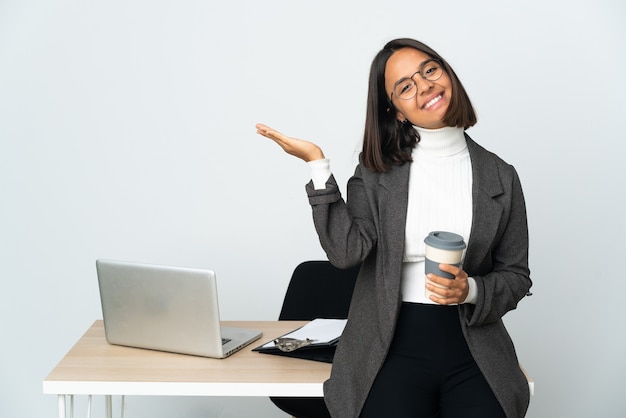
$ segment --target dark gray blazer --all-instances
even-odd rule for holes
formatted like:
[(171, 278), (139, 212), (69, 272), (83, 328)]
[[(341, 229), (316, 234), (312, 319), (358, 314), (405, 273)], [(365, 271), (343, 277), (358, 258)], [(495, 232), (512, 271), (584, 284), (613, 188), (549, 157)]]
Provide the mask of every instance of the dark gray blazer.
[[(358, 417), (377, 373), (384, 361), (392, 339), (401, 303), (400, 287), (404, 244), (410, 164), (404, 164), (384, 173), (375, 173), (359, 165), (347, 185), (347, 201), (343, 200), (335, 180), (332, 176), (323, 190), (314, 190), (311, 182), (306, 186), (315, 225), (321, 244), (329, 259), (335, 266), (344, 268), (363, 263), (354, 291), (347, 324), (336, 352), (330, 379), (324, 385), (325, 399), (332, 416), (336, 418), (354, 418)], [(478, 292), (476, 304), (459, 304), (459, 313), (464, 334), (474, 358), (509, 418), (524, 417), (529, 402), (528, 384), (519, 366), (514, 347), (501, 319), (506, 312), (515, 308), (531, 287), (528, 265), (528, 236), (525, 204), (519, 179), (514, 168), (466, 136), (472, 165), (473, 183), (473, 221), (463, 269), (476, 280)]]

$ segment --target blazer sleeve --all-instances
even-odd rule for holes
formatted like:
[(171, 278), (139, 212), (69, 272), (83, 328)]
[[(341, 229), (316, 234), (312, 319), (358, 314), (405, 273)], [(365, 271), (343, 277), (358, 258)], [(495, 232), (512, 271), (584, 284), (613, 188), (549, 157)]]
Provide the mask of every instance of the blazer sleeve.
[(507, 174), (501, 177), (508, 179), (504, 182), (505, 192), (497, 198), (504, 208), (498, 231), (487, 257), (483, 261), (478, 269), (478, 274), (471, 274), (477, 285), (477, 299), (475, 305), (466, 304), (462, 305), (469, 326), (476, 326), (500, 320), (509, 311), (515, 309), (518, 303), (528, 292), (532, 284), (528, 263), (528, 233), (526, 207), (521, 185), (518, 175), (513, 166), (499, 167)]
[(355, 173), (348, 183), (348, 195), (347, 204), (342, 197), (334, 176), (330, 177), (326, 184), (326, 189), (315, 190), (311, 181), (306, 185), (306, 189), (312, 210), (314, 224), (322, 247), (331, 263), (340, 268), (349, 268), (362, 262), (376, 245), (376, 232), (364, 182), (361, 174), (362, 170), (360, 164), (356, 169)]

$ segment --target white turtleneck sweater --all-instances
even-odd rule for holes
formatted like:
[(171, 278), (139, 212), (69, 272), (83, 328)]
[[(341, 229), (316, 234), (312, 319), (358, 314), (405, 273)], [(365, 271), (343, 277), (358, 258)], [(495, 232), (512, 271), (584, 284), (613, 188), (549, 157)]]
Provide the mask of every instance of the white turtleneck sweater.
[[(462, 128), (446, 127), (432, 130), (415, 127), (420, 136), (420, 140), (412, 152), (413, 161), (410, 168), (407, 216), (402, 281), (402, 299), (406, 302), (434, 304), (427, 296), (425, 289), (425, 273), (424, 268), (425, 248), (424, 239), (430, 231), (443, 230), (459, 234), (468, 242), (472, 221), (472, 175), (470, 158)], [(313, 184), (316, 189), (323, 189), (331, 173), (329, 159), (310, 161)], [(476, 296), (476, 284), (473, 278), (469, 278), (470, 291), (464, 303), (474, 303)]]

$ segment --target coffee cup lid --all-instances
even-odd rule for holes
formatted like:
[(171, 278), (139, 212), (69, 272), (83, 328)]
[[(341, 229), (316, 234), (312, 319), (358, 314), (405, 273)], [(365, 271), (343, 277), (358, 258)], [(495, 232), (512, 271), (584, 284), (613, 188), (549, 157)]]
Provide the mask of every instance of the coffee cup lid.
[(451, 232), (443, 231), (434, 231), (429, 233), (427, 237), (424, 240), (425, 243), (430, 246), (435, 248), (447, 250), (460, 250), (465, 249), (466, 245), (463, 240), (463, 237), (457, 234)]

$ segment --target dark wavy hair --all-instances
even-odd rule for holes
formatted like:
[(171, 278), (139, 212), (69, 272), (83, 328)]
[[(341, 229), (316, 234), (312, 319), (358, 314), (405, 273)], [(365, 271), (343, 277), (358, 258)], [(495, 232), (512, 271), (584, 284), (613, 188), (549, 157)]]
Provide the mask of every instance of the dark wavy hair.
[(385, 71), (386, 63), (393, 53), (400, 49), (408, 47), (416, 49), (441, 62), (444, 70), (451, 79), (452, 97), (443, 121), (447, 126), (468, 128), (474, 125), (477, 120), (476, 115), (470, 100), (462, 84), (448, 63), (433, 49), (419, 41), (407, 38), (391, 40), (378, 53), (371, 64), (362, 157), (363, 163), (367, 168), (376, 172), (387, 172), (392, 165), (401, 165), (412, 160), (411, 151), (419, 140), (418, 134), (410, 123), (403, 123), (397, 120), (395, 108), (387, 95), (385, 88)]

